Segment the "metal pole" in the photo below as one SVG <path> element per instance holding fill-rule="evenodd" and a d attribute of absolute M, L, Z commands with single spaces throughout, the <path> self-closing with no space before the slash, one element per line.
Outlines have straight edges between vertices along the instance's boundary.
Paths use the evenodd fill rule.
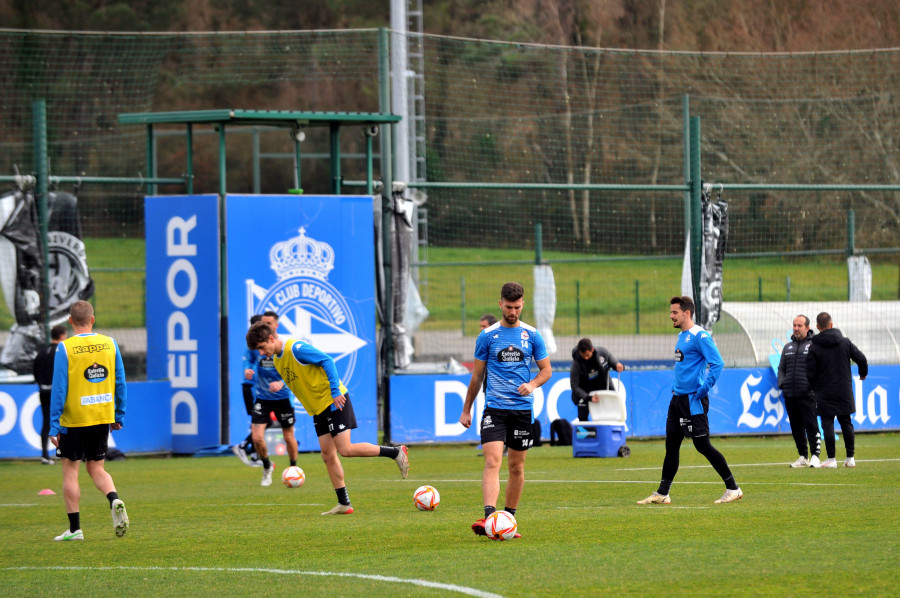
<path fill-rule="evenodd" d="M 542 262 L 542 223 L 539 222 L 535 224 L 535 265 L 540 265 Z"/>
<path fill-rule="evenodd" d="M 461 277 L 460 282 L 460 294 L 461 316 L 461 333 L 464 338 L 466 333 L 465 327 L 466 321 L 466 288 L 465 277 Z"/>
<path fill-rule="evenodd" d="M 393 206 L 392 189 L 393 185 L 392 156 L 392 126 L 386 124 L 382 130 L 380 150 L 383 185 L 382 194 L 382 233 L 384 284 L 384 335 L 382 385 L 383 393 L 383 442 L 390 443 L 391 436 L 390 415 L 390 378 L 394 372 L 393 307 L 392 290 L 392 256 Z M 391 76 L 389 56 L 389 29 L 379 28 L 379 107 L 382 112 L 389 111 L 391 104 Z"/>
<path fill-rule="evenodd" d="M 691 189 L 690 216 L 690 250 L 693 297 L 697 313 L 693 314 L 695 322 L 703 322 L 700 284 L 702 261 L 702 255 L 701 180 L 700 124 L 700 117 L 690 117 L 690 185 Z"/>
<path fill-rule="evenodd" d="M 691 167 L 690 156 L 691 152 L 690 137 L 690 102 L 688 93 L 682 96 L 683 116 L 683 175 L 685 185 L 690 186 L 691 174 Z M 691 191 L 690 188 L 684 192 L 684 232 L 686 241 L 689 238 L 691 217 Z"/>
<path fill-rule="evenodd" d="M 576 311 L 576 335 L 579 336 L 581 335 L 580 319 L 581 314 L 580 303 L 580 280 L 575 280 L 575 289 Z"/>
<path fill-rule="evenodd" d="M 146 141 L 147 163 L 147 177 L 155 177 L 155 151 L 153 129 L 153 124 L 147 124 L 147 137 Z M 153 184 L 149 184 L 147 188 L 148 195 L 156 195 L 156 186 Z"/>
<path fill-rule="evenodd" d="M 219 194 L 222 199 L 226 196 L 226 141 L 225 137 L 226 133 L 226 128 L 224 123 L 220 123 L 218 126 L 219 140 L 218 148 L 219 156 Z"/>
<path fill-rule="evenodd" d="M 366 188 L 368 196 L 374 194 L 373 156 L 373 136 L 366 134 Z"/>
<path fill-rule="evenodd" d="M 186 130 L 186 177 L 187 195 L 193 195 L 194 190 L 193 185 L 194 181 L 193 170 L 193 132 L 192 123 L 187 123 Z"/>
<path fill-rule="evenodd" d="M 639 291 L 640 285 L 639 280 L 635 280 L 635 325 L 636 335 L 640 335 L 640 296 Z"/>
<path fill-rule="evenodd" d="M 252 148 L 252 160 L 253 194 L 261 194 L 260 149 L 260 144 L 259 131 L 254 127 L 251 132 Z"/>
<path fill-rule="evenodd" d="M 46 103 L 44 99 L 32 102 L 34 147 L 34 163 L 37 174 L 36 199 L 40 228 L 42 267 L 40 305 L 40 317 L 46 342 L 50 341 L 49 267 L 48 244 L 48 220 L 49 216 L 48 203 L 49 184 L 48 179 L 49 174 L 46 110 Z"/>
<path fill-rule="evenodd" d="M 330 130 L 331 173 L 332 181 L 332 193 L 338 196 L 341 192 L 341 188 L 340 139 L 340 126 L 336 123 L 330 123 Z"/>
<path fill-rule="evenodd" d="M 790 275 L 786 275 L 786 301 L 790 302 L 791 300 L 791 282 Z"/>
<path fill-rule="evenodd" d="M 762 289 L 763 285 L 763 281 L 762 277 L 758 277 L 758 302 L 762 302 L 763 300 L 763 293 Z"/>
<path fill-rule="evenodd" d="M 302 186 L 301 143 L 305 138 L 305 133 L 302 131 L 296 131 L 294 135 L 294 151 L 295 173 L 295 188 L 299 193 L 303 192 Z"/>

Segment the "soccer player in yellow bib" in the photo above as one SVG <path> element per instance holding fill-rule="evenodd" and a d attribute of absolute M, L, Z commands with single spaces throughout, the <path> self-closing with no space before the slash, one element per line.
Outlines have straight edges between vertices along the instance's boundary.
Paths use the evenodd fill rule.
<path fill-rule="evenodd" d="M 370 443 L 351 443 L 351 430 L 358 427 L 347 390 L 340 379 L 332 357 L 307 343 L 297 339 L 276 337 L 267 322 L 258 322 L 251 326 L 246 336 L 247 345 L 250 350 L 258 350 L 261 355 L 273 359 L 276 370 L 313 419 L 323 459 L 338 499 L 338 505 L 321 515 L 349 514 L 353 512 L 345 482 L 343 470 L 339 457 L 385 457 L 393 459 L 397 462 L 402 478 L 407 478 L 409 467 L 407 447 L 378 446 Z"/>
<path fill-rule="evenodd" d="M 72 305 L 68 320 L 75 334 L 58 344 L 54 364 L 50 412 L 50 438 L 62 463 L 64 500 L 69 519 L 69 529 L 55 537 L 55 541 L 75 541 L 85 539 L 80 526 L 80 488 L 78 478 L 81 459 L 86 460 L 86 468 L 95 485 L 109 500 L 115 532 L 118 537 L 123 537 L 130 525 L 123 501 L 118 496 L 114 482 L 104 468 L 110 430 L 121 430 L 124 424 L 126 400 L 126 386 L 123 362 L 117 343 L 113 338 L 92 332 L 95 320 L 93 307 L 87 301 L 79 300 Z"/>

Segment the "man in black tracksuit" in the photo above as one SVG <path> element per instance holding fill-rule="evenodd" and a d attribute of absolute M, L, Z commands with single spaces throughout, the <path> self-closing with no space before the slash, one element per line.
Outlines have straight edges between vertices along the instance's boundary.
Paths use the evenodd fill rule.
<path fill-rule="evenodd" d="M 591 402 L 590 392 L 597 390 L 613 390 L 609 376 L 610 367 L 615 368 L 619 372 L 624 371 L 624 365 L 619 362 L 603 347 L 595 348 L 589 338 L 582 338 L 572 353 L 573 361 L 570 372 L 570 381 L 572 392 L 572 399 L 578 408 L 578 419 L 582 421 L 589 421 L 589 407 L 587 403 Z"/>
<path fill-rule="evenodd" d="M 782 390 L 794 440 L 800 457 L 790 466 L 794 468 L 819 467 L 820 439 L 816 417 L 815 398 L 807 380 L 806 367 L 807 357 L 814 334 L 810 329 L 810 319 L 804 315 L 798 315 L 793 321 L 793 334 L 789 343 L 784 346 L 778 368 L 778 386 Z M 807 449 L 807 440 L 809 444 L 809 453 Z"/>
<path fill-rule="evenodd" d="M 868 366 L 866 357 L 849 339 L 843 336 L 839 330 L 834 328 L 831 316 L 823 311 L 816 318 L 819 334 L 814 336 L 807 359 L 806 368 L 809 384 L 815 393 L 817 412 L 821 416 L 822 426 L 828 459 L 820 465 L 824 468 L 836 468 L 834 426 L 834 418 L 837 417 L 843 435 L 846 452 L 845 467 L 855 467 L 854 450 L 854 430 L 850 416 L 855 412 L 855 406 L 850 359 L 857 363 L 860 380 L 865 380 L 868 373 Z"/>

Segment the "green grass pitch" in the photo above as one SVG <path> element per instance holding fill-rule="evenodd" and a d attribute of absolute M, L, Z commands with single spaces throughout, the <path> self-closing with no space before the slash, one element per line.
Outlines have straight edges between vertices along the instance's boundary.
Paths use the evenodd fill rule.
<path fill-rule="evenodd" d="M 81 468 L 83 543 L 54 543 L 53 538 L 67 526 L 59 465 L 42 466 L 33 461 L 0 461 L 0 593 L 4 596 L 409 596 L 628 596 L 705 595 L 709 596 L 884 595 L 893 594 L 899 581 L 900 516 L 897 509 L 900 480 L 900 434 L 858 434 L 856 469 L 790 470 L 796 455 L 790 437 L 716 437 L 713 444 L 726 456 L 745 495 L 735 504 L 714 505 L 724 488 L 714 471 L 688 442 L 681 449 L 681 468 L 671 492 L 672 505 L 640 507 L 633 503 L 656 489 L 664 450 L 662 440 L 630 441 L 631 458 L 573 459 L 570 447 L 540 447 L 530 451 L 526 465 L 526 485 L 518 516 L 522 539 L 502 543 L 475 536 L 469 526 L 481 513 L 480 483 L 483 460 L 473 445 L 410 447 L 410 478 L 402 481 L 394 463 L 386 459 L 342 459 L 355 513 L 348 516 L 322 517 L 336 500 L 318 454 L 300 455 L 307 479 L 302 489 L 286 490 L 277 479 L 269 489 L 259 486 L 260 470 L 243 465 L 234 457 L 188 458 L 133 458 L 106 464 L 128 509 L 132 525 L 124 539 L 115 538 L 107 503 Z M 413 491 L 422 483 L 436 486 L 442 502 L 435 512 L 418 512 L 413 505 Z M 277 457 L 277 473 L 287 465 L 286 457 Z M 55 490 L 56 496 L 38 496 L 43 487 Z M 843 463 L 843 447 L 838 441 L 838 458 Z"/>

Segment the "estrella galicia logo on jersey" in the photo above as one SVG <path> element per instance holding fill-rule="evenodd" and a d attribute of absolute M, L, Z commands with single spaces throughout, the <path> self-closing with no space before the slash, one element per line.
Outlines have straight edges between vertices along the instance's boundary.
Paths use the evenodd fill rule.
<path fill-rule="evenodd" d="M 100 344 L 82 345 L 78 345 L 73 348 L 73 354 L 90 353 L 98 352 L 111 349 L 110 345 L 107 343 L 98 343 Z"/>
<path fill-rule="evenodd" d="M 269 251 L 270 265 L 277 277 L 275 285 L 267 289 L 247 280 L 249 315 L 270 310 L 279 314 L 279 326 L 287 332 L 286 336 L 302 340 L 333 357 L 341 379 L 346 382 L 351 379 L 356 362 L 357 351 L 369 343 L 359 336 L 358 327 L 349 306 L 339 291 L 328 282 L 328 275 L 334 267 L 335 255 L 331 245 L 307 236 L 305 227 L 300 227 L 298 236 L 276 243 Z"/>
<path fill-rule="evenodd" d="M 511 345 L 501 350 L 497 353 L 497 360 L 502 363 L 523 362 L 525 358 L 523 350 Z"/>
<path fill-rule="evenodd" d="M 97 363 L 94 363 L 84 371 L 84 378 L 88 381 L 94 383 L 102 382 L 108 378 L 109 374 L 109 370 L 104 366 Z"/>
<path fill-rule="evenodd" d="M 680 349 L 676 349 L 675 354 L 675 362 L 682 362 L 684 358 L 684 355 Z"/>

